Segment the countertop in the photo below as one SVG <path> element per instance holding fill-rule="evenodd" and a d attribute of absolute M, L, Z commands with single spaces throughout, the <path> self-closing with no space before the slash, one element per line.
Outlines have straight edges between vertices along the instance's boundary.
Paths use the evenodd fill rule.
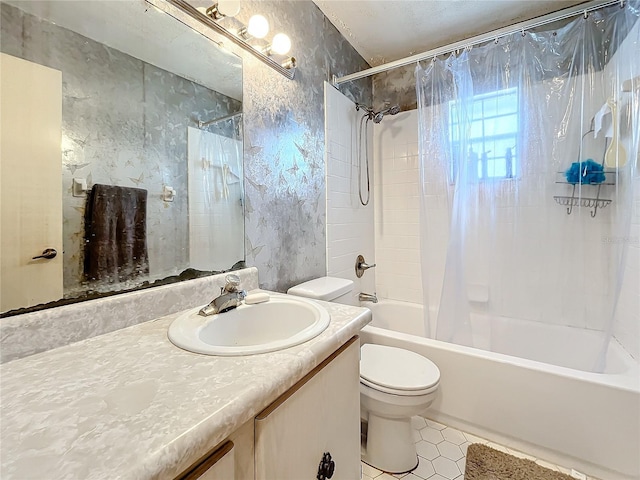
<path fill-rule="evenodd" d="M 0 367 L 1 397 L 0 476 L 3 480 L 16 479 L 66 478 L 70 479 L 111 478 L 141 479 L 171 478 L 188 467 L 210 448 L 217 444 L 258 413 L 354 335 L 372 319 L 368 309 L 319 301 L 330 312 L 332 322 L 323 333 L 306 343 L 277 352 L 241 357 L 217 357 L 196 354 L 179 349 L 167 339 L 167 329 L 178 313 L 4 364 Z"/>

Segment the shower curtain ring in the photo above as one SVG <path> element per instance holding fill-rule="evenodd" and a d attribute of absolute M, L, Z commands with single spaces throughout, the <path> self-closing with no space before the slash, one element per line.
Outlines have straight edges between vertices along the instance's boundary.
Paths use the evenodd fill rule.
<path fill-rule="evenodd" d="M 524 28 L 523 30 L 522 28 L 521 33 L 522 37 L 525 37 L 526 35 Z"/>
<path fill-rule="evenodd" d="M 624 8 L 625 6 L 625 0 L 621 0 L 620 3 L 620 8 Z"/>
<path fill-rule="evenodd" d="M 587 10 L 585 8 L 583 15 L 585 20 L 586 19 L 587 19 L 589 14 Z"/>

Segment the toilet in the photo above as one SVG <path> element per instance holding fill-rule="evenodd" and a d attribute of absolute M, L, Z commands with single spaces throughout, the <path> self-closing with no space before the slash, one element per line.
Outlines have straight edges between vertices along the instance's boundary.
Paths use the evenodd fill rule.
<path fill-rule="evenodd" d="M 362 449 L 362 461 L 380 470 L 391 473 L 404 473 L 416 469 L 418 462 L 410 417 L 424 412 L 431 404 L 435 398 L 440 378 L 440 372 L 437 366 L 427 358 L 408 350 L 384 345 L 364 344 L 361 348 L 360 373 L 360 388 L 361 418 L 367 425 L 366 441 Z M 345 303 L 353 288 L 353 281 L 330 277 L 321 277 L 290 288 L 287 293 L 308 298 Z"/>
<path fill-rule="evenodd" d="M 434 363 L 417 353 L 404 349 L 383 345 L 365 344 L 361 346 L 360 379 L 361 418 L 368 423 L 366 441 L 362 454 L 363 461 L 380 470 L 391 473 L 403 473 L 416 469 L 418 462 L 411 417 L 423 413 L 431 404 L 435 398 L 440 378 L 440 371 Z"/>

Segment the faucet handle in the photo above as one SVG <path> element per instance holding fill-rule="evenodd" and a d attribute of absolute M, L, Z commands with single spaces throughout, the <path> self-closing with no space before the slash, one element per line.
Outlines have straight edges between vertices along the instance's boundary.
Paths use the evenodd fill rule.
<path fill-rule="evenodd" d="M 376 267 L 376 264 L 367 264 L 365 261 L 364 257 L 362 255 L 358 255 L 357 259 L 356 260 L 355 269 L 356 275 L 358 278 L 362 277 L 364 273 L 367 269 Z"/>
<path fill-rule="evenodd" d="M 238 276 L 234 274 L 228 274 L 225 278 L 225 285 L 223 289 L 223 291 L 231 292 L 235 292 L 240 285 L 241 282 L 239 276 Z"/>

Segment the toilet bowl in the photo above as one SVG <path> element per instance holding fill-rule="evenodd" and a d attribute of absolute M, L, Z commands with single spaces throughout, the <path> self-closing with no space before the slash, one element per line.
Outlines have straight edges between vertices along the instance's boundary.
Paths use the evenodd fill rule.
<path fill-rule="evenodd" d="M 435 398 L 439 383 L 440 375 L 438 367 L 428 359 L 414 352 L 394 347 L 371 344 L 366 344 L 361 346 L 360 377 L 361 417 L 367 424 L 366 442 L 362 451 L 362 460 L 380 470 L 391 473 L 404 473 L 417 468 L 418 461 L 411 422 L 411 417 L 424 412 L 431 404 Z"/>
<path fill-rule="evenodd" d="M 360 380 L 361 419 L 367 423 L 367 435 L 362 450 L 362 460 L 374 467 L 389 473 L 403 473 L 417 468 L 418 461 L 411 422 L 411 417 L 421 413 L 429 407 L 435 398 L 440 378 L 439 369 L 434 363 L 419 354 L 403 349 L 382 345 L 366 344 L 361 346 Z M 348 303 L 354 283 L 350 280 L 328 277 L 321 277 L 290 288 L 288 294 L 321 300 Z"/>

